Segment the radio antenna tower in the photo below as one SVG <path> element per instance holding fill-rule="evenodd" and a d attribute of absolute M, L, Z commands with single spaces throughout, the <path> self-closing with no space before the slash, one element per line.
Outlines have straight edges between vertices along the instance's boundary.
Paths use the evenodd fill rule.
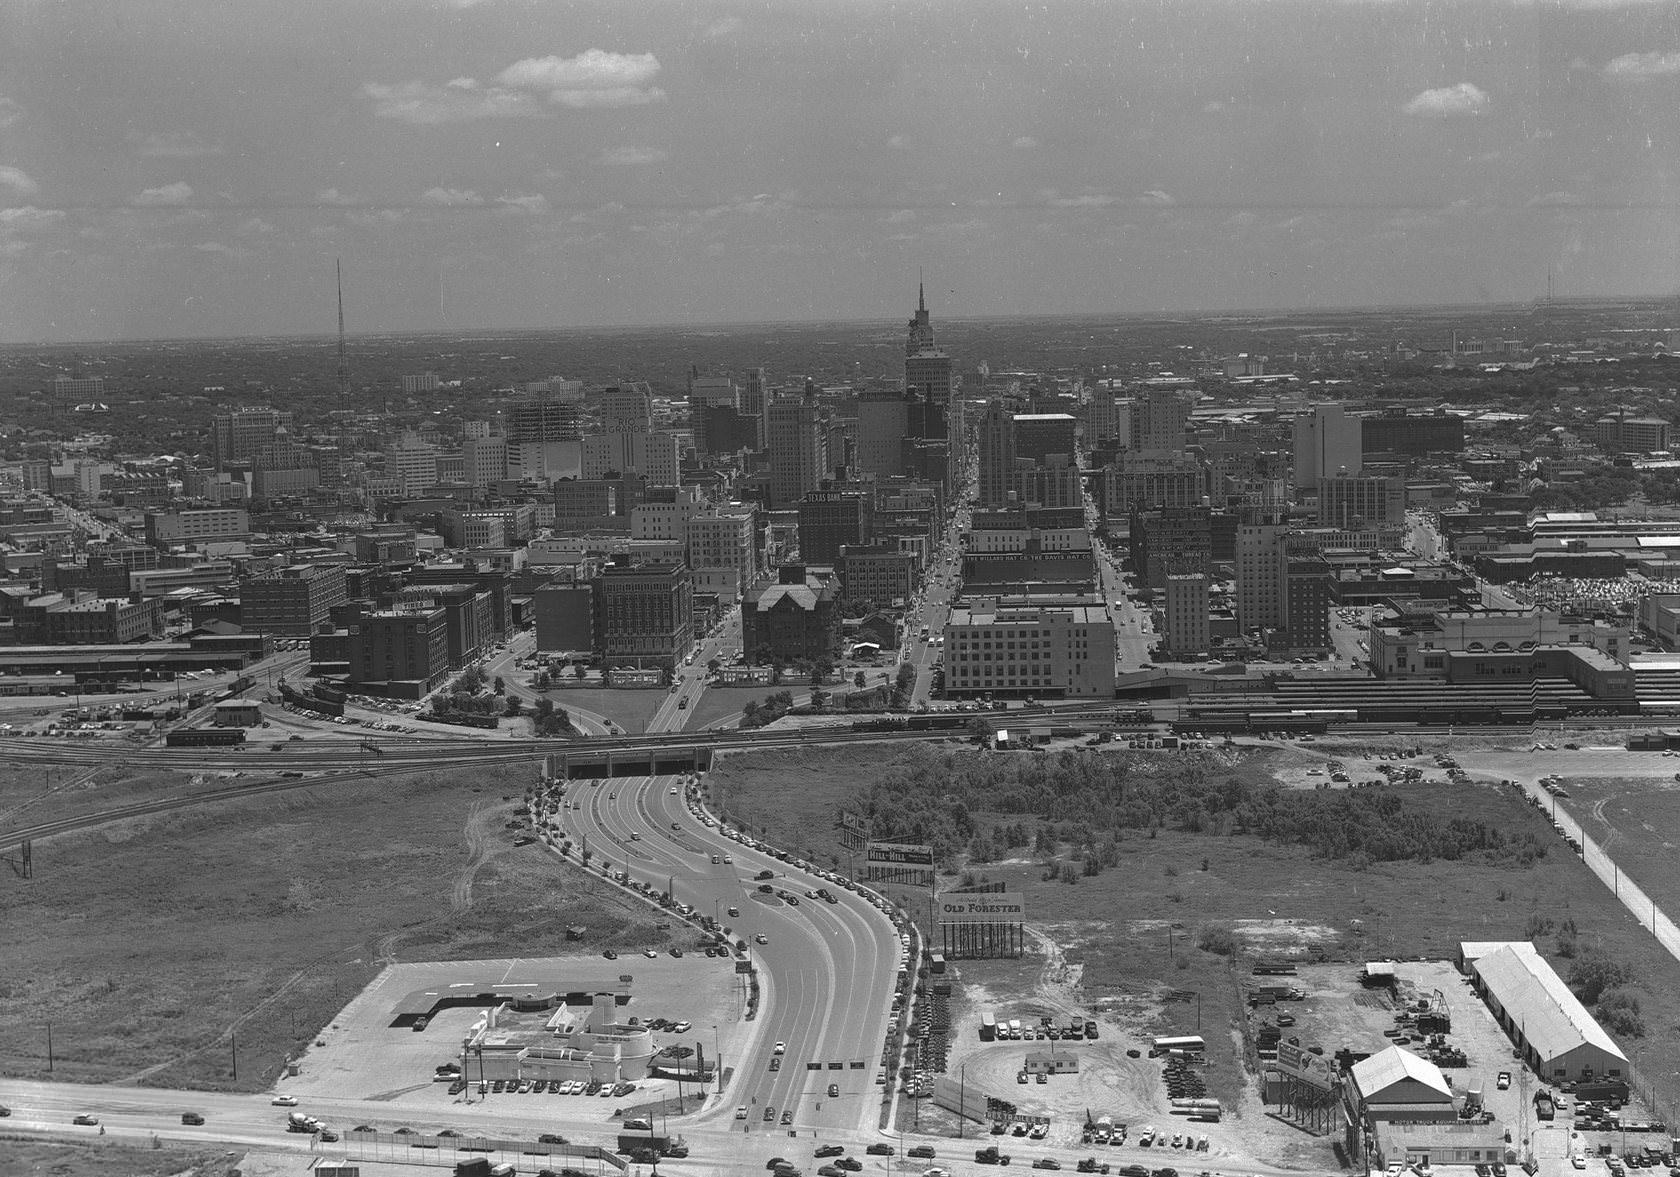
<path fill-rule="evenodd" d="M 341 412 L 347 409 L 349 394 L 349 382 L 345 342 L 345 324 L 342 291 L 342 277 L 340 260 L 335 258 L 335 274 L 337 289 L 337 307 L 338 329 L 337 354 L 337 371 L 339 406 Z"/>

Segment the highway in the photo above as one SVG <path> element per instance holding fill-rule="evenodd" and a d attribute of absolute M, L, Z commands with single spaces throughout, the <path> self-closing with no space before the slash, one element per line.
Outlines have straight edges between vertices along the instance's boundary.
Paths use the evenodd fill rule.
<path fill-rule="evenodd" d="M 725 1101 L 703 1113 L 697 1122 L 744 1132 L 787 1136 L 781 1113 L 792 1111 L 792 1128 L 861 1131 L 877 1123 L 883 1091 L 875 1082 L 899 957 L 898 934 L 889 919 L 864 898 L 707 826 L 690 806 L 678 777 L 644 777 L 568 783 L 562 827 L 601 860 L 662 892 L 671 886 L 674 899 L 718 920 L 758 964 L 762 988 L 758 1025 L 745 1058 L 724 1061 L 735 1073 Z M 797 907 L 760 892 L 760 872 L 773 872 L 771 886 L 798 899 Z M 808 892 L 824 886 L 837 897 L 834 904 L 808 897 Z M 787 1044 L 778 1070 L 771 1070 L 777 1041 Z M 737 1105 L 748 1107 L 747 1120 L 734 1120 Z M 826 1095 L 830 1083 L 839 1084 L 838 1099 Z M 773 1109 L 774 1124 L 763 1120 L 766 1107 Z"/>

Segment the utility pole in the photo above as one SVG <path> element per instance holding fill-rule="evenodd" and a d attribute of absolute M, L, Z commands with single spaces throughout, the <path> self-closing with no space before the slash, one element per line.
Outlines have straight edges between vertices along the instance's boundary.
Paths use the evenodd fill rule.
<path fill-rule="evenodd" d="M 47 1068 L 50 1074 L 53 1070 L 54 1062 L 54 1058 L 51 1021 L 47 1021 L 46 1026 L 47 1048 Z"/>
<path fill-rule="evenodd" d="M 232 1077 L 236 1082 L 238 1077 L 237 1066 L 237 1040 L 236 1031 L 230 1031 L 230 1035 L 232 1059 Z"/>

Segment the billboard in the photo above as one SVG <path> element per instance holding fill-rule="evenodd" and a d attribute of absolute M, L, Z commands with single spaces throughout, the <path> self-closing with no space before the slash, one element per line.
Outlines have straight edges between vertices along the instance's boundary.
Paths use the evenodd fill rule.
<path fill-rule="evenodd" d="M 1287 1041 L 1280 1041 L 1277 1046 L 1277 1057 L 1278 1069 L 1283 1073 L 1321 1091 L 1330 1091 L 1334 1083 L 1329 1064 L 1325 1058 L 1311 1053 L 1304 1048 Z"/>
<path fill-rule="evenodd" d="M 842 829 L 867 836 L 869 829 L 867 821 L 862 815 L 846 810 L 840 810 L 839 823 Z"/>
<path fill-rule="evenodd" d="M 870 864 L 901 866 L 918 866 L 931 868 L 935 865 L 932 847 L 927 845 L 881 842 L 869 842 L 866 849 L 866 862 Z"/>
<path fill-rule="evenodd" d="M 984 894 L 942 894 L 938 900 L 940 924 L 1019 924 L 1025 922 L 1023 894 L 1016 892 L 997 892 Z"/>

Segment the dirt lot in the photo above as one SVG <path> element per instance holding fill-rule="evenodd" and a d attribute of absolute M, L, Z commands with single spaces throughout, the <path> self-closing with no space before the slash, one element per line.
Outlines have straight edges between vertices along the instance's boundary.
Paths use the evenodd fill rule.
<path fill-rule="evenodd" d="M 175 1147 L 156 1148 L 108 1141 L 68 1143 L 45 1142 L 33 1139 L 0 1137 L 0 1177 L 106 1177 L 115 1173 L 127 1177 L 230 1177 L 241 1172 L 241 1154 Z"/>
<path fill-rule="evenodd" d="M 631 1002 L 621 1008 L 622 1016 L 690 1020 L 696 1028 L 686 1034 L 660 1033 L 655 1039 L 663 1045 L 702 1045 L 709 1059 L 720 1046 L 726 1063 L 738 1056 L 753 1026 L 743 1020 L 744 1006 L 731 963 L 690 953 L 685 958 L 628 956 L 613 962 L 594 954 L 585 956 L 396 964 L 389 967 L 337 1015 L 303 1056 L 300 1075 L 282 1080 L 281 1089 L 292 1095 L 366 1100 L 402 1097 L 406 1106 L 419 1102 L 448 1108 L 466 1097 L 448 1095 L 448 1085 L 431 1082 L 435 1065 L 458 1057 L 459 1044 L 483 1012 L 475 1007 L 440 1010 L 423 1034 L 391 1025 L 393 1005 L 411 991 L 473 979 L 518 980 L 522 977 L 563 977 L 607 983 L 626 973 L 634 977 Z M 639 1102 L 676 1085 L 655 1081 L 633 1098 Z M 596 1100 L 602 1119 L 628 1101 Z M 578 1099 L 566 1100 L 568 1114 L 584 1104 Z"/>
<path fill-rule="evenodd" d="M 34 879 L 0 876 L 12 939 L 0 960 L 0 1070 L 30 1078 L 45 1073 L 45 1022 L 54 1024 L 55 1078 L 239 1090 L 263 1090 L 275 1080 L 287 1056 L 309 1042 L 385 965 L 398 959 L 470 959 L 579 950 L 564 940 L 567 923 L 588 926 L 587 946 L 632 950 L 665 942 L 651 909 L 580 873 L 537 845 L 514 849 L 505 826 L 525 781 L 493 782 L 476 770 L 324 786 L 126 822 L 36 845 Z M 233 1079 L 229 1030 L 237 1033 L 240 1067 Z"/>

